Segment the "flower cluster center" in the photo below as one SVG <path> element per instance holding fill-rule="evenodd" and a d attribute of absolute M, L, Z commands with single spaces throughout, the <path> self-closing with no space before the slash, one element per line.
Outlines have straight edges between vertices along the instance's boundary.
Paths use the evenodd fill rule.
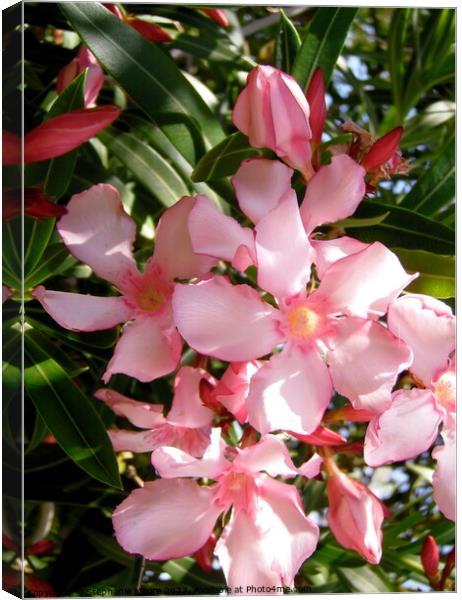
<path fill-rule="evenodd" d="M 296 337 L 309 337 L 313 335 L 318 328 L 321 318 L 319 314 L 305 306 L 298 306 L 288 314 L 288 324 L 290 333 Z"/>
<path fill-rule="evenodd" d="M 162 305 L 164 301 L 164 294 L 156 289 L 149 286 L 147 286 L 136 293 L 136 300 L 139 307 L 141 309 L 148 312 L 153 312 L 159 309 Z"/>
<path fill-rule="evenodd" d="M 451 411 L 455 411 L 456 397 L 456 388 L 455 373 L 444 373 L 437 381 L 434 386 L 434 392 L 440 405 L 445 408 Z"/>

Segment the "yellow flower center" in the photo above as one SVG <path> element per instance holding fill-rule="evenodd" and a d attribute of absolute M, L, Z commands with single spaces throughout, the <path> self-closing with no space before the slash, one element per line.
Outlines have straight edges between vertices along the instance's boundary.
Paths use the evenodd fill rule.
<path fill-rule="evenodd" d="M 153 288 L 145 288 L 138 292 L 136 300 L 139 307 L 141 309 L 148 312 L 152 312 L 158 310 L 164 302 L 164 294 L 157 290 Z"/>
<path fill-rule="evenodd" d="M 316 330 L 320 322 L 320 316 L 315 312 L 305 306 L 299 306 L 291 311 L 288 316 L 288 324 L 290 332 L 293 336 L 300 337 L 310 337 Z"/>
<path fill-rule="evenodd" d="M 455 410 L 456 387 L 455 376 L 453 373 L 445 373 L 437 381 L 434 386 L 434 392 L 437 398 L 439 404 L 445 408 L 451 410 Z"/>

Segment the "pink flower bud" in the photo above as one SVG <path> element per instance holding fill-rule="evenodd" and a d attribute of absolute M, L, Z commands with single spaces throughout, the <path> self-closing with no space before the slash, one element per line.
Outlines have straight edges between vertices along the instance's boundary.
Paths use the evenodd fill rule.
<path fill-rule="evenodd" d="M 103 3 L 103 6 L 111 12 L 121 20 L 123 20 L 123 15 L 119 8 L 113 3 Z"/>
<path fill-rule="evenodd" d="M 325 84 L 322 70 L 319 66 L 315 71 L 311 79 L 306 95 L 310 109 L 310 120 L 309 120 L 312 132 L 312 142 L 317 145 L 321 142 L 322 134 L 327 114 L 325 99 Z"/>
<path fill-rule="evenodd" d="M 212 563 L 213 555 L 217 541 L 217 539 L 214 533 L 212 533 L 205 544 L 193 555 L 196 561 L 200 567 L 204 572 L 209 573 L 212 571 Z"/>
<path fill-rule="evenodd" d="M 59 95 L 77 76 L 81 71 L 78 59 L 74 58 L 59 71 L 56 83 L 56 90 Z"/>
<path fill-rule="evenodd" d="M 50 159 L 67 153 L 81 145 L 113 122 L 120 115 L 120 109 L 115 106 L 108 105 L 89 109 L 81 109 L 69 112 L 50 119 L 26 134 L 24 141 L 24 163 L 30 163 Z"/>
<path fill-rule="evenodd" d="M 340 545 L 348 549 L 354 550 L 371 563 L 376 564 L 380 563 L 382 552 L 382 535 L 381 526 L 384 516 L 382 505 L 376 496 L 363 484 L 349 477 L 330 464 L 330 476 L 327 483 L 327 490 L 329 505 L 327 516 L 329 527 Z"/>
<path fill-rule="evenodd" d="M 145 38 L 149 41 L 154 42 L 171 42 L 173 39 L 170 34 L 158 25 L 157 24 L 149 23 L 138 18 L 126 17 L 125 20 L 128 24 Z"/>
<path fill-rule="evenodd" d="M 390 160 L 398 150 L 401 137 L 403 133 L 403 127 L 397 127 L 392 130 L 374 142 L 374 143 L 362 161 L 362 166 L 369 172 L 376 169 Z"/>
<path fill-rule="evenodd" d="M 438 546 L 433 536 L 427 536 L 422 545 L 421 554 L 421 560 L 425 573 L 428 578 L 433 578 L 436 574 L 438 570 L 439 564 L 440 555 Z"/>
<path fill-rule="evenodd" d="M 258 148 L 268 148 L 274 151 L 280 158 L 290 166 L 302 172 L 307 180 L 314 174 L 311 162 L 311 130 L 309 121 L 310 111 L 308 103 L 301 89 L 292 77 L 271 66 L 258 66 L 249 73 L 246 86 L 237 99 L 233 112 L 233 121 L 236 127 L 243 133 L 248 136 L 251 145 Z"/>
<path fill-rule="evenodd" d="M 342 444 L 346 442 L 346 439 L 338 433 L 320 425 L 315 430 L 312 434 L 305 435 L 290 431 L 288 433 L 294 437 L 307 444 L 319 446 L 334 446 Z"/>
<path fill-rule="evenodd" d="M 205 13 L 214 21 L 221 27 L 226 28 L 230 25 L 227 17 L 224 11 L 219 9 L 200 9 Z"/>
<path fill-rule="evenodd" d="M 56 92 L 61 93 L 83 70 L 88 69 L 87 77 L 85 82 L 84 99 L 84 106 L 87 107 L 95 103 L 101 89 L 104 83 L 104 72 L 92 52 L 85 46 L 81 46 L 77 55 L 73 60 L 62 68 L 58 75 L 56 85 Z"/>

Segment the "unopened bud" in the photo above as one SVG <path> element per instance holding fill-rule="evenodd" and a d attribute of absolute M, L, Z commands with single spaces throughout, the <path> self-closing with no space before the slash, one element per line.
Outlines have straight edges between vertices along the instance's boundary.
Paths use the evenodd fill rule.
<path fill-rule="evenodd" d="M 421 560 L 425 573 L 428 578 L 433 578 L 436 574 L 438 570 L 439 564 L 440 555 L 438 546 L 433 536 L 427 536 L 423 543 L 421 553 Z"/>
<path fill-rule="evenodd" d="M 397 127 L 392 130 L 374 142 L 372 146 L 365 156 L 362 161 L 362 165 L 366 171 L 371 172 L 388 162 L 399 148 L 399 144 L 403 133 L 403 127 Z"/>

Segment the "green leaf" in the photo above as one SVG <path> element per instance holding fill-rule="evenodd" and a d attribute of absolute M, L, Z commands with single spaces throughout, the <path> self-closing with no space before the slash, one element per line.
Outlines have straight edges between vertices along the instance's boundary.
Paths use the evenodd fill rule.
<path fill-rule="evenodd" d="M 19 389 L 21 384 L 21 323 L 15 318 L 3 323 L 2 334 L 2 382 L 3 404 L 3 409 L 5 409 L 15 394 Z"/>
<path fill-rule="evenodd" d="M 334 225 L 337 227 L 342 227 L 346 228 L 353 227 L 369 227 L 373 225 L 377 225 L 383 222 L 387 217 L 391 213 L 387 212 L 382 214 L 375 217 L 365 218 L 347 218 L 343 220 L 335 222 Z"/>
<path fill-rule="evenodd" d="M 2 246 L 2 257 L 3 283 L 13 289 L 21 290 L 21 275 L 22 271 L 21 264 L 21 244 L 22 240 L 21 223 L 21 219 L 15 219 L 2 225 L 2 236 L 3 241 Z"/>
<path fill-rule="evenodd" d="M 96 550 L 103 556 L 126 567 L 132 567 L 135 559 L 133 555 L 127 554 L 119 545 L 114 538 L 108 535 L 105 535 L 95 530 L 82 526 L 81 525 L 80 529 L 85 537 Z"/>
<path fill-rule="evenodd" d="M 60 327 L 54 328 L 49 326 L 41 321 L 32 318 L 28 315 L 26 309 L 27 321 L 36 329 L 38 329 L 44 333 L 50 338 L 61 338 L 69 345 L 81 351 L 90 352 L 87 348 L 81 348 L 87 346 L 90 348 L 103 349 L 112 348 L 117 340 L 117 329 L 107 330 L 95 332 L 86 332 L 82 333 L 70 331 Z"/>
<path fill-rule="evenodd" d="M 359 206 L 353 218 L 369 218 L 383 215 L 384 211 L 390 212 L 387 218 L 377 225 L 366 228 L 348 227 L 348 234 L 365 242 L 379 241 L 390 247 L 400 247 L 412 249 L 424 249 L 439 254 L 454 254 L 455 246 L 454 231 L 439 222 L 404 208 L 384 203 L 379 203 L 369 200 L 364 200 Z"/>
<path fill-rule="evenodd" d="M 297 30 L 294 25 L 286 15 L 283 9 L 280 9 L 280 18 L 275 42 L 274 57 L 274 63 L 275 67 L 288 73 L 291 71 L 293 63 L 301 45 L 301 40 Z"/>
<path fill-rule="evenodd" d="M 38 265 L 25 276 L 24 289 L 30 289 L 45 281 L 49 277 L 63 273 L 78 262 L 70 255 L 68 250 L 63 243 L 59 242 L 49 245 L 43 254 Z"/>
<path fill-rule="evenodd" d="M 61 366 L 46 350 L 49 344 L 48 339 L 30 326 L 25 329 L 25 347 L 26 363 L 24 373 L 25 388 L 43 420 L 61 447 L 75 463 L 94 478 L 106 484 L 120 489 L 122 488 L 115 455 L 101 418 L 91 402 L 74 383 Z"/>
<path fill-rule="evenodd" d="M 130 133 L 123 133 L 111 128 L 100 133 L 98 137 L 119 160 L 130 170 L 138 181 L 155 197 L 165 206 L 171 206 L 183 196 L 188 195 L 189 191 L 185 183 L 168 161 L 163 158 L 157 151 Z"/>
<path fill-rule="evenodd" d="M 188 585 L 197 586 L 201 588 L 206 588 L 212 590 L 215 588 L 222 588 L 226 585 L 223 579 L 217 574 L 206 574 L 198 567 L 196 561 L 190 557 L 180 559 L 171 560 L 163 564 L 163 570 L 171 576 L 174 581 Z"/>
<path fill-rule="evenodd" d="M 394 591 L 394 589 L 389 583 L 387 584 L 384 577 L 380 577 L 377 573 L 377 567 L 371 567 L 369 564 L 358 568 L 345 568 L 347 567 L 338 568 L 337 571 L 343 580 L 344 579 L 352 592 L 367 593 L 377 593 Z"/>
<path fill-rule="evenodd" d="M 36 448 L 42 443 L 43 439 L 48 432 L 48 428 L 41 417 L 38 411 L 35 416 L 35 420 L 34 427 L 32 434 L 29 440 L 26 444 L 25 450 L 25 454 L 27 454 Z"/>
<path fill-rule="evenodd" d="M 181 154 L 165 135 L 160 128 L 155 126 L 152 122 L 133 115 L 125 115 L 122 119 L 124 123 L 127 123 L 134 135 L 145 138 L 147 142 L 174 166 L 178 174 L 182 176 L 187 185 L 191 186 L 191 191 L 199 194 L 203 194 L 207 195 L 219 205 L 226 214 L 229 210 L 227 203 L 222 200 L 223 195 L 223 189 L 216 189 L 216 184 L 212 182 L 211 186 L 201 182 L 193 182 L 191 179 L 193 167 Z M 230 196 L 234 197 L 232 190 Z"/>
<path fill-rule="evenodd" d="M 455 297 L 455 256 L 437 254 L 421 250 L 412 250 L 400 248 L 392 248 L 392 250 L 399 258 L 404 268 L 409 272 L 420 272 L 419 277 L 410 284 L 405 290 L 409 292 L 425 294 L 444 299 Z"/>
<path fill-rule="evenodd" d="M 404 47 L 405 37 L 408 19 L 410 13 L 409 9 L 398 8 L 394 10 L 388 37 L 388 66 L 390 74 L 393 99 L 393 105 L 396 112 L 397 123 L 400 123 L 405 115 L 403 108 L 403 96 L 405 67 L 403 59 L 404 55 Z"/>
<path fill-rule="evenodd" d="M 337 60 L 342 50 L 350 26 L 357 12 L 357 8 L 338 8 L 319 8 L 309 27 L 308 31 L 297 54 L 292 71 L 294 77 L 303 89 L 306 89 L 315 70 L 319 65 L 322 69 L 327 87 Z"/>
<path fill-rule="evenodd" d="M 416 183 L 411 190 L 403 199 L 400 206 L 410 209 L 425 215 L 434 216 L 449 202 L 455 198 L 455 146 L 454 139 L 451 139 L 445 147 L 440 155 L 433 164 Z"/>
<path fill-rule="evenodd" d="M 157 45 L 146 40 L 138 33 L 97 2 L 59 4 L 60 7 L 82 39 L 106 70 L 126 92 L 133 101 L 155 122 L 159 122 L 162 115 L 164 132 L 181 153 L 192 163 L 206 150 L 219 142 L 223 137 L 222 128 L 213 114 L 175 64 Z"/>
<path fill-rule="evenodd" d="M 250 70 L 253 66 L 250 60 L 244 60 L 239 50 L 226 39 L 215 39 L 204 36 L 198 37 L 182 33 L 177 36 L 172 44 L 172 48 L 177 48 L 194 56 L 214 62 L 219 62 L 226 63 L 229 68 L 234 68 Z"/>
<path fill-rule="evenodd" d="M 416 147 L 420 144 L 427 144 L 432 145 L 441 127 L 446 124 L 451 125 L 455 117 L 455 103 L 451 101 L 440 101 L 427 106 L 423 111 L 419 111 L 417 115 L 406 121 L 404 127 L 404 133 L 400 145 L 401 149 Z"/>
<path fill-rule="evenodd" d="M 200 159 L 193 172 L 191 177 L 194 182 L 207 181 L 229 176 L 235 173 L 241 162 L 245 159 L 262 155 L 262 151 L 251 147 L 246 136 L 239 132 L 236 132 L 225 139 L 213 148 Z"/>
<path fill-rule="evenodd" d="M 38 219 L 26 216 L 24 218 L 24 236 L 25 242 L 24 265 L 24 273 L 26 278 L 34 268 L 39 264 L 54 231 L 56 219 Z"/>

